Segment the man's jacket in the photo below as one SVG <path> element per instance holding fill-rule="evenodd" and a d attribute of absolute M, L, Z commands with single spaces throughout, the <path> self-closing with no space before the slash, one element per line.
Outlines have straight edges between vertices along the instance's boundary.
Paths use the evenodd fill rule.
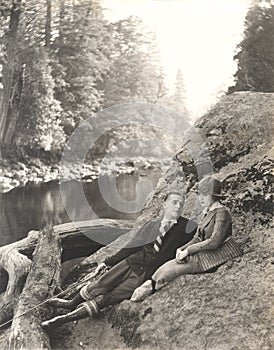
<path fill-rule="evenodd" d="M 175 258 L 177 248 L 181 247 L 190 241 L 193 237 L 196 231 L 197 226 L 194 222 L 180 216 L 177 223 L 173 225 L 163 238 L 161 248 L 158 253 L 154 248 L 154 243 L 156 239 L 160 234 L 159 230 L 161 222 L 161 219 L 150 222 L 140 228 L 131 244 L 123 248 L 111 257 L 106 258 L 104 262 L 109 266 L 113 266 L 125 259 L 132 270 L 140 276 L 145 271 L 145 279 L 150 278 L 153 274 L 161 265 L 170 260 Z"/>

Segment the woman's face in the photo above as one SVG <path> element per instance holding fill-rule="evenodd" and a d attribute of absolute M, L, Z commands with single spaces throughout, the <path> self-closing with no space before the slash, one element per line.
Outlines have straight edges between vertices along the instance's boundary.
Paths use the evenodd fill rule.
<path fill-rule="evenodd" d="M 213 203 L 213 199 L 211 195 L 209 194 L 207 194 L 199 193 L 199 201 L 202 207 L 208 207 Z"/>

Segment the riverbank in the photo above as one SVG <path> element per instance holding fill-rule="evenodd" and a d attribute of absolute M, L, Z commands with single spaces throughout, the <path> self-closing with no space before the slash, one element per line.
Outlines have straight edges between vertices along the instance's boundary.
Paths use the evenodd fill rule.
<path fill-rule="evenodd" d="M 61 167 L 61 163 L 53 164 L 46 164 L 37 158 L 30 160 L 26 163 L 14 160 L 1 160 L 0 165 L 0 193 L 5 193 L 17 187 L 26 185 L 28 183 L 32 183 L 36 184 L 56 180 L 60 180 L 64 181 L 69 180 L 81 180 L 85 182 L 91 182 L 99 177 L 99 175 L 114 174 L 117 176 L 121 174 L 130 174 L 139 171 L 153 170 L 160 171 L 170 163 L 170 159 L 165 159 L 161 160 L 154 158 L 147 159 L 139 157 L 130 161 L 120 158 L 111 161 L 105 162 L 94 161 L 89 163 L 75 163 L 66 168 Z"/>

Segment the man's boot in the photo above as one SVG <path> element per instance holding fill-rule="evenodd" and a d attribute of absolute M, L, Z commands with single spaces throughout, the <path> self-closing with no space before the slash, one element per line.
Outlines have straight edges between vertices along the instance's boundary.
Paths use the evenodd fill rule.
<path fill-rule="evenodd" d="M 81 319 L 86 318 L 90 315 L 89 314 L 84 306 L 81 306 L 76 309 L 77 310 L 72 311 L 67 314 L 59 316 L 57 316 L 49 320 L 45 321 L 44 321 L 40 324 L 44 327 L 57 327 L 66 323 L 77 320 Z"/>
<path fill-rule="evenodd" d="M 101 289 L 103 288 L 94 288 L 94 286 L 92 283 L 88 283 L 83 287 L 82 287 L 80 291 L 72 300 L 68 300 L 57 298 L 52 298 L 47 302 L 52 306 L 58 308 L 64 308 L 70 310 L 72 310 L 78 305 L 85 301 L 93 299 L 101 294 L 105 291 Z"/>
<path fill-rule="evenodd" d="M 64 308 L 70 310 L 76 309 L 75 308 L 75 307 L 85 301 L 81 296 L 80 293 L 77 293 L 75 297 L 71 300 L 67 300 L 59 298 L 51 298 L 48 302 L 50 305 L 56 308 Z"/>
<path fill-rule="evenodd" d="M 81 304 L 76 310 L 72 311 L 67 314 L 59 316 L 57 316 L 49 320 L 43 322 L 40 324 L 44 327 L 54 327 L 62 325 L 66 323 L 85 318 L 90 317 L 96 317 L 100 311 L 100 304 L 102 297 L 102 296 L 95 298 L 95 300 L 87 301 Z"/>

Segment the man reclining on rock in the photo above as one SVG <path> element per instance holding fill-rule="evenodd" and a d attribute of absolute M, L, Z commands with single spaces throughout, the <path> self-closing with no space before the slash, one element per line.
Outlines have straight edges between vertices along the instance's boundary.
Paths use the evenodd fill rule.
<path fill-rule="evenodd" d="M 107 266 L 112 266 L 94 285 L 87 283 L 72 300 L 68 300 L 53 298 L 48 302 L 53 306 L 58 307 L 65 308 L 72 311 L 64 315 L 58 316 L 46 321 L 42 322 L 42 326 L 57 326 L 69 322 L 91 316 L 95 316 L 105 307 L 116 304 L 126 299 L 130 299 L 135 289 L 152 276 L 157 269 L 166 262 L 174 258 L 178 248 L 190 241 L 193 237 L 196 230 L 196 223 L 180 216 L 184 202 L 183 194 L 178 189 L 170 189 L 167 196 L 164 206 L 164 214 L 156 220 L 146 224 L 140 228 L 130 245 L 123 248 L 115 254 L 105 259 L 104 263 L 98 265 L 97 270 L 98 271 Z"/>

